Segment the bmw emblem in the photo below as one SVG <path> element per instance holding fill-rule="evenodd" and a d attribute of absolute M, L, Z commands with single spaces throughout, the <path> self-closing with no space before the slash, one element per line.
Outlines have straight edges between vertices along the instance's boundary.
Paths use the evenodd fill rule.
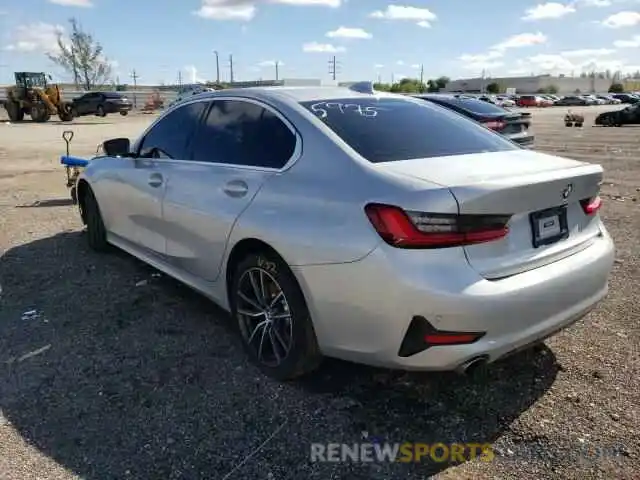
<path fill-rule="evenodd" d="M 562 190 L 562 197 L 565 201 L 569 197 L 573 190 L 573 185 L 574 184 L 570 183 Z"/>

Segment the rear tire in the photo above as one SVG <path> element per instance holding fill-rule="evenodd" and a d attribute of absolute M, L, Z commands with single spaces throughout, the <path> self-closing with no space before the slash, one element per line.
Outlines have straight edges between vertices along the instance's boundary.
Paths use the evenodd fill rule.
<path fill-rule="evenodd" d="M 10 122 L 21 122 L 24 118 L 24 112 L 18 102 L 7 101 L 5 105 Z"/>
<path fill-rule="evenodd" d="M 302 292 L 293 274 L 286 263 L 278 255 L 268 252 L 262 252 L 248 255 L 236 265 L 230 287 L 229 295 L 232 317 L 238 325 L 244 348 L 251 360 L 266 375 L 279 380 L 289 380 L 308 374 L 318 367 L 322 359 L 308 308 Z"/>
<path fill-rule="evenodd" d="M 66 122 L 73 120 L 74 116 L 73 107 L 72 109 L 71 105 L 66 104 L 61 106 L 58 115 L 61 121 Z"/>
<path fill-rule="evenodd" d="M 97 200 L 91 188 L 87 188 L 86 192 L 83 199 L 82 205 L 84 216 L 86 220 L 86 231 L 89 247 L 96 252 L 105 252 L 109 250 L 109 246 L 107 239 L 106 230 Z"/>
<path fill-rule="evenodd" d="M 128 115 L 128 111 L 120 111 L 120 115 L 122 116 L 126 116 Z"/>

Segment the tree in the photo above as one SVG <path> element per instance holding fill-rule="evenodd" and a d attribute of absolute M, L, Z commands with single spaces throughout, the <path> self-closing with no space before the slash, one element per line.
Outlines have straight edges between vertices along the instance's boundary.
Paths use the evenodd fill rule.
<path fill-rule="evenodd" d="M 620 83 L 612 83 L 612 84 L 609 89 L 609 93 L 624 93 L 624 85 Z"/>
<path fill-rule="evenodd" d="M 403 79 L 395 83 L 391 86 L 390 91 L 396 93 L 419 93 L 425 91 L 425 85 L 421 83 L 418 79 L 407 78 L 403 78 Z"/>
<path fill-rule="evenodd" d="M 427 91 L 431 93 L 439 92 L 440 89 L 439 88 L 435 79 L 429 79 L 427 82 Z"/>
<path fill-rule="evenodd" d="M 110 79 L 112 71 L 111 63 L 103 56 L 103 49 L 100 43 L 95 40 L 92 35 L 82 30 L 76 19 L 72 17 L 69 21 L 71 28 L 71 36 L 67 42 L 62 33 L 58 31 L 57 38 L 58 53 L 47 55 L 50 60 L 72 75 L 76 86 L 81 85 L 84 89 L 88 90 L 97 85 L 103 85 Z"/>
<path fill-rule="evenodd" d="M 437 85 L 438 89 L 442 89 L 446 88 L 447 84 L 450 82 L 450 78 L 445 76 L 441 76 L 435 80 L 435 84 Z"/>
<path fill-rule="evenodd" d="M 374 83 L 373 88 L 374 86 L 374 90 L 384 92 L 389 92 L 391 88 L 392 87 L 388 84 L 384 83 Z"/>
<path fill-rule="evenodd" d="M 496 82 L 492 82 L 487 85 L 486 86 L 486 92 L 492 94 L 496 94 L 500 93 L 500 85 Z"/>

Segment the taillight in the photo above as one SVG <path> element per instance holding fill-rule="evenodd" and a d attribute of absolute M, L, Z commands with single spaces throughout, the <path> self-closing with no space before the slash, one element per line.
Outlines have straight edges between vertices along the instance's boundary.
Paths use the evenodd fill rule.
<path fill-rule="evenodd" d="M 598 196 L 595 197 L 581 200 L 580 203 L 585 214 L 588 215 L 594 215 L 600 208 L 602 204 L 602 199 Z"/>
<path fill-rule="evenodd" d="M 413 211 L 407 211 L 395 206 L 379 204 L 370 204 L 365 207 L 366 215 L 381 238 L 388 244 L 398 248 L 443 248 L 483 243 L 497 240 L 505 237 L 508 232 L 508 222 L 511 215 L 464 215 L 429 213 Z"/>
<path fill-rule="evenodd" d="M 457 345 L 473 343 L 484 335 L 481 333 L 465 333 L 450 332 L 446 333 L 434 333 L 425 335 L 424 340 L 427 344 L 435 346 L 440 345 Z"/>
<path fill-rule="evenodd" d="M 486 122 L 483 122 L 483 125 L 490 129 L 498 131 L 504 129 L 505 125 L 506 125 L 504 122 L 500 121 L 490 121 Z"/>

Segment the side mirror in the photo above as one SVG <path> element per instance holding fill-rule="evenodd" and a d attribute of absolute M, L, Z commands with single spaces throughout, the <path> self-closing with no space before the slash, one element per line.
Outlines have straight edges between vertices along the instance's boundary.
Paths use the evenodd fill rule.
<path fill-rule="evenodd" d="M 127 138 L 115 138 L 103 142 L 102 147 L 103 152 L 108 156 L 125 156 L 129 155 L 130 151 L 130 140 Z"/>

